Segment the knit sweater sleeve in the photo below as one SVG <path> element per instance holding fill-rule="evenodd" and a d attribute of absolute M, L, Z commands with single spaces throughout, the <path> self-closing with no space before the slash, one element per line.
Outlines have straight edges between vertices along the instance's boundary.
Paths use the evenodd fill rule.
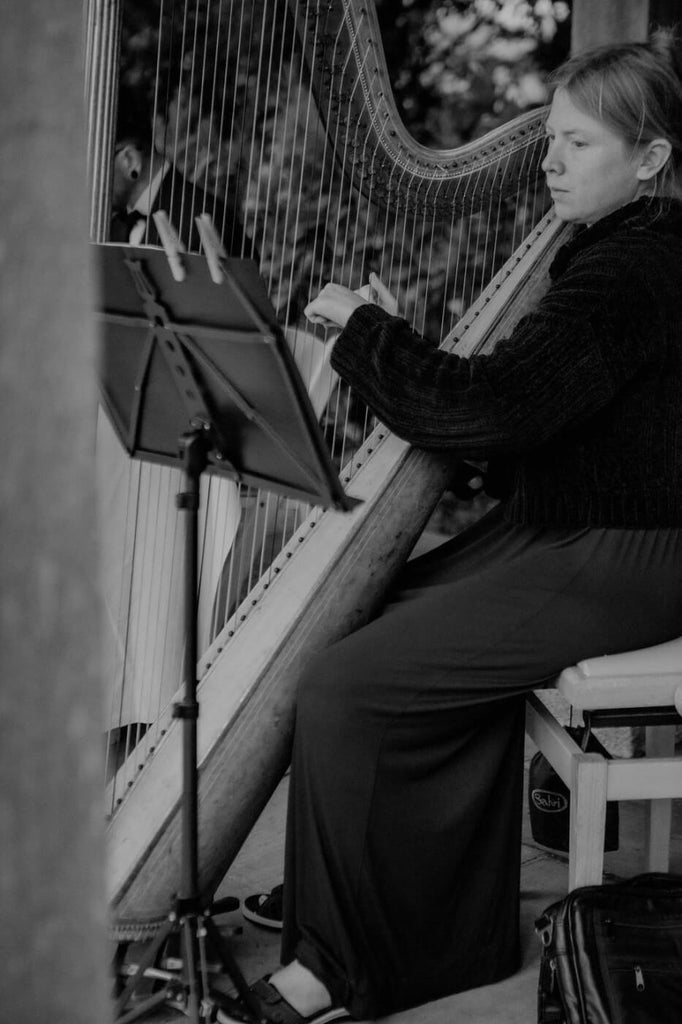
<path fill-rule="evenodd" d="M 335 342 L 331 364 L 390 429 L 413 444 L 426 449 L 455 451 L 463 456 L 482 458 L 532 449 L 559 432 L 579 426 L 605 405 L 654 357 L 657 336 L 656 309 L 644 269 L 632 255 L 613 244 L 583 253 L 552 286 L 533 312 L 521 319 L 509 337 L 499 341 L 491 354 L 465 358 L 439 349 L 436 344 L 416 334 L 403 319 L 390 316 L 374 304 L 358 307 Z"/>

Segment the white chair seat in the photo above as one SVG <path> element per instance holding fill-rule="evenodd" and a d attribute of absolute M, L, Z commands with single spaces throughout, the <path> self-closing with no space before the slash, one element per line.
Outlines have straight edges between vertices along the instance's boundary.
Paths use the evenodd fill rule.
<path fill-rule="evenodd" d="M 647 725 L 646 757 L 607 759 L 599 754 L 583 751 L 535 693 L 527 698 L 526 730 L 538 749 L 543 753 L 571 793 L 568 889 L 583 885 L 599 884 L 602 880 L 604 835 L 607 800 L 649 800 L 648 869 L 654 871 L 668 870 L 672 798 L 682 798 L 682 756 L 675 756 L 675 725 Z M 557 688 L 573 709 L 582 712 L 636 708 L 674 708 L 682 716 L 682 638 L 649 648 L 585 660 L 563 671 L 557 681 Z"/>
<path fill-rule="evenodd" d="M 557 682 L 557 688 L 573 707 L 579 710 L 640 707 L 682 707 L 682 637 L 660 645 L 619 654 L 587 659 L 563 671 Z"/>

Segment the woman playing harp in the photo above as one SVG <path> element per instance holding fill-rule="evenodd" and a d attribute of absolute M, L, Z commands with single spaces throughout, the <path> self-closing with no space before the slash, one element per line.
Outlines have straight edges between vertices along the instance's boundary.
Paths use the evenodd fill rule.
<path fill-rule="evenodd" d="M 518 966 L 520 836 L 525 693 L 551 682 L 565 666 L 583 658 L 660 643 L 678 634 L 682 613 L 682 390 L 682 65 L 672 38 L 659 34 L 651 43 L 608 47 L 572 59 L 558 72 L 547 125 L 548 147 L 543 166 L 558 217 L 578 228 L 552 263 L 550 291 L 492 354 L 467 358 L 443 352 L 397 317 L 346 288 L 329 284 L 307 308 L 309 318 L 342 328 L 331 361 L 385 423 L 417 446 L 476 458 L 509 460 L 514 470 L 508 495 L 475 527 L 408 565 L 381 616 L 309 662 L 299 685 L 285 863 L 282 968 L 253 987 L 264 1019 L 293 1022 L 376 1017 L 508 976 Z"/>

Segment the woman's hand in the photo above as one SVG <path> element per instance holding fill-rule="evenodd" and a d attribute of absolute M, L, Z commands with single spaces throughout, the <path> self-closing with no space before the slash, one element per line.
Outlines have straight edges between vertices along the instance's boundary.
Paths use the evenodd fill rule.
<path fill-rule="evenodd" d="M 351 314 L 362 305 L 370 303 L 377 304 L 393 315 L 397 312 L 397 300 L 375 274 L 371 272 L 368 284 L 355 292 L 341 285 L 330 283 L 325 286 L 317 297 L 309 303 L 303 312 L 310 322 L 328 327 L 344 328 Z"/>
<path fill-rule="evenodd" d="M 396 298 L 373 271 L 369 276 L 369 284 L 364 286 L 358 290 L 358 294 L 369 302 L 378 305 L 391 315 L 397 315 L 398 309 L 398 303 Z"/>
<path fill-rule="evenodd" d="M 357 293 L 341 285 L 330 283 L 325 286 L 317 297 L 309 303 L 303 313 L 311 323 L 320 324 L 326 327 L 345 327 L 350 315 L 360 306 L 366 304 L 366 300 Z"/>

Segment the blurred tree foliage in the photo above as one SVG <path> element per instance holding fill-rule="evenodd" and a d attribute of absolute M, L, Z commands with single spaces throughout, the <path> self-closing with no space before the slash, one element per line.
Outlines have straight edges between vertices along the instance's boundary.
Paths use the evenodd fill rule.
<path fill-rule="evenodd" d="M 420 142 L 439 147 L 454 147 L 479 136 L 525 110 L 546 103 L 548 73 L 568 56 L 570 45 L 570 3 L 547 0 L 376 0 L 394 93 L 406 125 Z"/>

